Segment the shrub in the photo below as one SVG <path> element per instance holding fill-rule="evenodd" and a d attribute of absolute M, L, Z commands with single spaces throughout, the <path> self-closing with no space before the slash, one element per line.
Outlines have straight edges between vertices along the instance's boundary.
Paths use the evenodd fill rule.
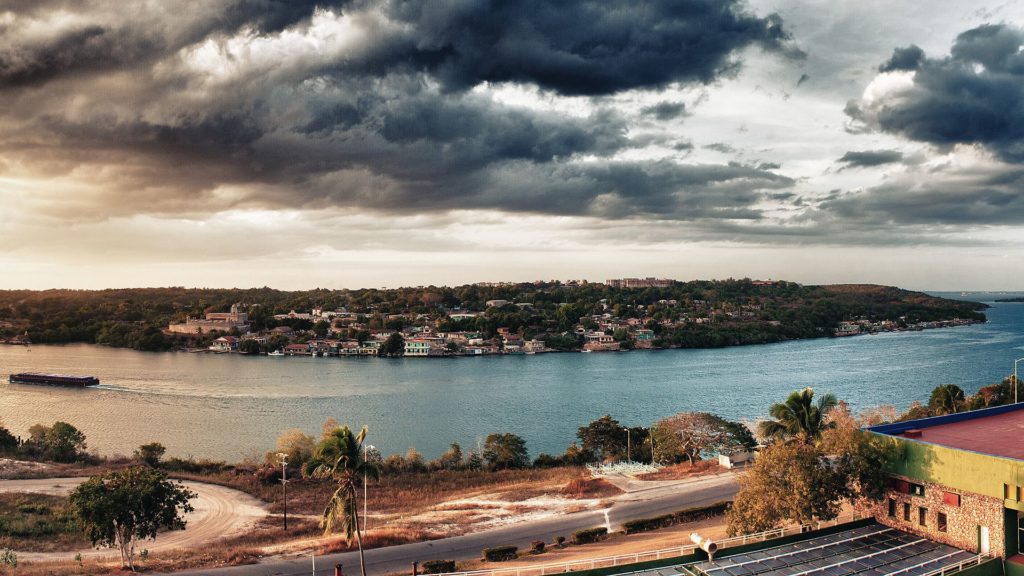
<path fill-rule="evenodd" d="M 557 546 L 560 548 L 564 547 L 566 539 L 564 536 L 557 536 L 555 540 Z"/>
<path fill-rule="evenodd" d="M 654 517 L 634 520 L 623 523 L 623 531 L 627 534 L 633 534 L 662 528 L 674 525 L 697 521 L 718 516 L 725 514 L 729 506 L 729 502 L 721 502 L 707 506 L 685 509 L 670 514 Z"/>
<path fill-rule="evenodd" d="M 437 574 L 453 572 L 456 570 L 456 562 L 453 560 L 430 560 L 426 561 L 421 564 L 421 570 L 423 574 Z"/>
<path fill-rule="evenodd" d="M 599 541 L 603 539 L 607 536 L 608 532 L 607 528 L 603 527 L 580 530 L 572 534 L 572 543 L 578 545 L 591 543 Z"/>
<path fill-rule="evenodd" d="M 498 562 L 513 560 L 517 558 L 517 554 L 518 548 L 515 546 L 499 546 L 497 547 L 487 548 L 482 551 L 483 559 L 487 561 Z"/>
<path fill-rule="evenodd" d="M 545 548 L 545 542 L 537 540 L 539 541 L 532 541 L 531 544 L 531 551 L 530 549 L 531 554 L 540 554 L 544 552 Z"/>

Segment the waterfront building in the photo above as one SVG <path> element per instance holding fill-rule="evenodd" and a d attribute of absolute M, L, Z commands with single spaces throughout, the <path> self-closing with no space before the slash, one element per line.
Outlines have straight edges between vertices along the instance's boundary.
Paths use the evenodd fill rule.
<path fill-rule="evenodd" d="M 228 313 L 207 313 L 204 319 L 187 318 L 185 323 L 171 324 L 167 327 L 168 332 L 176 334 L 208 334 L 214 332 L 228 332 L 234 329 L 241 333 L 249 332 L 248 314 L 240 311 L 239 304 L 234 304 Z"/>
<path fill-rule="evenodd" d="M 897 446 L 899 457 L 890 465 L 891 479 L 885 499 L 873 507 L 872 512 L 879 523 L 969 551 L 1001 557 L 1006 560 L 1005 573 L 1009 576 L 1024 576 L 1024 511 L 1024 404 L 1015 404 L 968 412 L 869 427 L 870 432 L 891 440 Z"/>
<path fill-rule="evenodd" d="M 225 336 L 215 339 L 209 348 L 209 349 L 216 352 L 228 352 L 237 351 L 238 347 L 238 339 L 232 336 Z"/>

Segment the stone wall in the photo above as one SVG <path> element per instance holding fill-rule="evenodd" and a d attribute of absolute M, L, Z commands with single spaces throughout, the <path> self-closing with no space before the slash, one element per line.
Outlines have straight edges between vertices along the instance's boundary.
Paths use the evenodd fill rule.
<path fill-rule="evenodd" d="M 890 489 L 883 500 L 871 507 L 872 516 L 880 523 L 907 532 L 916 534 L 972 552 L 978 552 L 978 526 L 987 526 L 989 531 L 990 552 L 996 556 L 1005 556 L 1005 532 L 1002 500 L 958 490 L 905 477 L 895 476 L 900 479 L 924 485 L 924 496 L 915 496 Z M 944 503 L 943 497 L 944 491 L 960 495 L 960 506 L 956 507 Z M 947 515 L 947 532 L 938 532 L 938 515 L 941 511 Z M 919 506 L 927 509 L 925 526 L 919 525 Z M 896 500 L 896 513 L 894 517 L 889 517 L 889 497 Z M 911 504 L 910 521 L 904 521 L 904 503 Z"/>

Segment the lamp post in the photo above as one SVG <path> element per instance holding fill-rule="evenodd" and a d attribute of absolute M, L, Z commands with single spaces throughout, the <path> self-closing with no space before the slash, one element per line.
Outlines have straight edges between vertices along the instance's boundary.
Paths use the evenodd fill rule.
<path fill-rule="evenodd" d="M 376 450 L 374 446 L 364 444 L 363 447 L 364 485 L 364 505 L 363 526 L 364 530 L 368 529 L 368 501 L 367 464 L 368 466 L 367 458 L 368 450 L 372 449 Z"/>
<path fill-rule="evenodd" d="M 283 527 L 286 532 L 288 528 L 287 517 L 287 462 L 288 454 L 284 453 L 276 453 L 281 463 L 282 469 L 282 476 L 281 481 L 283 489 L 284 514 L 283 519 Z"/>
<path fill-rule="evenodd" d="M 1014 361 L 1014 380 L 1013 384 L 1014 388 L 1014 403 L 1016 404 L 1018 401 L 1018 395 L 1017 391 L 1018 387 L 1018 381 L 1017 377 L 1018 371 L 1018 363 L 1024 360 L 1024 358 L 1020 358 L 1015 360 Z"/>
<path fill-rule="evenodd" d="M 631 462 L 631 433 L 629 428 L 625 426 L 621 427 L 627 432 L 627 462 Z"/>

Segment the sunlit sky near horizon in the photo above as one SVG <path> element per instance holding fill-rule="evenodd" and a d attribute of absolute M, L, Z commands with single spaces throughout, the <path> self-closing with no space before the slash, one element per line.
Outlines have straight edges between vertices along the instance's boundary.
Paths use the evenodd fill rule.
<path fill-rule="evenodd" d="M 1024 3 L 1012 2 L 763 0 L 654 0 L 636 3 L 446 0 L 367 1 L 199 0 L 0 0 L 0 288 L 162 286 L 337 288 L 644 276 L 684 279 L 740 277 L 787 279 L 805 283 L 871 282 L 925 290 L 1011 290 L 1024 288 Z"/>

